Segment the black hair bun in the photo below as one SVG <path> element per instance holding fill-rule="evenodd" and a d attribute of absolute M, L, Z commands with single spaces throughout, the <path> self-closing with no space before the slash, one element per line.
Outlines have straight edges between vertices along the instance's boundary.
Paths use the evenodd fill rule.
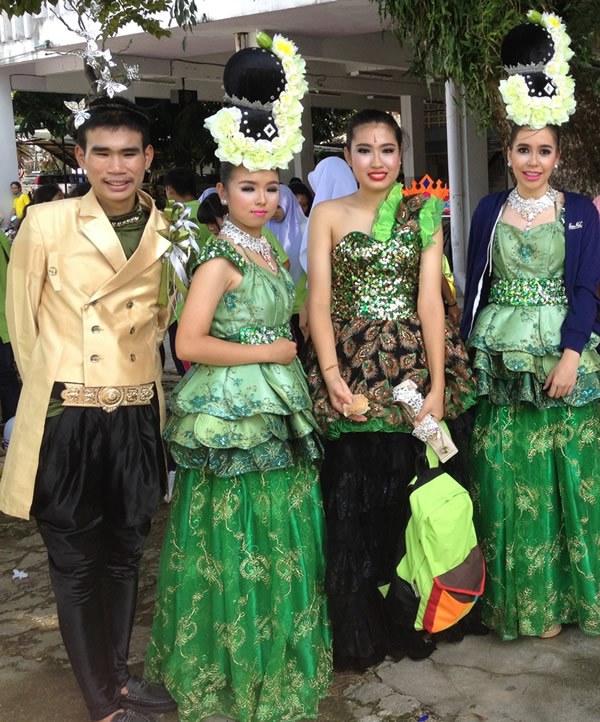
<path fill-rule="evenodd" d="M 241 100 L 249 103 L 271 104 L 277 99 L 285 87 L 285 75 L 281 61 L 271 52 L 262 48 L 251 47 L 240 50 L 231 57 L 225 66 L 223 80 L 225 90 L 228 96 L 237 104 Z"/>
<path fill-rule="evenodd" d="M 546 65 L 554 55 L 555 49 L 554 42 L 549 32 L 540 25 L 532 23 L 526 23 L 513 28 L 505 37 L 501 47 L 501 60 L 505 68 L 509 69 L 518 67 L 524 69 L 537 67 L 541 70 L 541 66 Z"/>

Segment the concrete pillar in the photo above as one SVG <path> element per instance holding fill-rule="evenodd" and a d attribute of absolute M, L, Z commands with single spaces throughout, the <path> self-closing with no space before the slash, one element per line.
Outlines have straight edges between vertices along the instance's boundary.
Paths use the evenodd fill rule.
<path fill-rule="evenodd" d="M 424 115 L 424 103 L 423 98 L 404 95 L 400 99 L 400 105 L 401 125 L 407 136 L 404 141 L 402 164 L 406 186 L 410 185 L 414 179 L 418 180 L 427 172 L 426 163 L 425 138 Z"/>
<path fill-rule="evenodd" d="M 301 152 L 294 156 L 293 162 L 287 172 L 282 172 L 282 180 L 287 183 L 292 176 L 301 178 L 304 183 L 307 183 L 307 174 L 314 169 L 314 144 L 312 128 L 312 111 L 310 101 L 310 97 L 308 94 L 303 97 L 303 109 L 301 127 L 302 133 L 305 140 Z"/>
<path fill-rule="evenodd" d="M 10 191 L 10 183 L 19 178 L 16 148 L 15 129 L 9 72 L 1 72 L 0 77 L 0 136 L 3 140 L 0 144 L 0 215 L 4 216 L 3 227 L 8 220 L 8 215 L 12 206 L 13 197 Z"/>
<path fill-rule="evenodd" d="M 471 216 L 479 200 L 489 192 L 487 140 L 486 135 L 478 132 L 474 121 L 467 112 L 464 98 L 460 90 L 451 80 L 446 85 L 446 105 L 449 183 L 450 187 L 451 238 L 455 280 L 458 287 L 463 290 L 465 281 L 467 247 Z"/>

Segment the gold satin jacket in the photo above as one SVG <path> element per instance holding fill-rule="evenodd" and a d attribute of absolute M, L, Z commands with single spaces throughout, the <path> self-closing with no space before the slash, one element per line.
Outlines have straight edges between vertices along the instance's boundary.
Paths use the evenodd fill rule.
<path fill-rule="evenodd" d="M 163 257 L 170 243 L 157 232 L 169 226 L 148 195 L 139 193 L 141 203 L 151 212 L 137 249 L 128 261 L 117 236 L 94 194 L 91 190 L 85 197 L 34 205 L 30 208 L 14 242 L 8 268 L 6 314 L 12 346 L 23 385 L 15 422 L 0 484 L 0 510 L 17 517 L 29 518 L 48 404 L 54 381 L 78 382 L 90 386 L 120 386 L 155 382 L 159 393 L 161 417 L 164 421 L 164 400 L 161 387 L 162 368 L 158 351 L 169 322 L 169 309 L 158 304 Z"/>

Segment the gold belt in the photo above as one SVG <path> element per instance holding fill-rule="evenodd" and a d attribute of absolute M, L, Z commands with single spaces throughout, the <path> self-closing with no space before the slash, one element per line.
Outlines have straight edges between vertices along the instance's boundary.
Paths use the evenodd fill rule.
<path fill-rule="evenodd" d="M 150 383 L 131 386 L 113 386 L 89 387 L 79 383 L 64 382 L 65 387 L 60 394 L 63 401 L 63 406 L 98 407 L 109 413 L 121 406 L 138 406 L 149 405 L 154 395 L 154 384 Z"/>

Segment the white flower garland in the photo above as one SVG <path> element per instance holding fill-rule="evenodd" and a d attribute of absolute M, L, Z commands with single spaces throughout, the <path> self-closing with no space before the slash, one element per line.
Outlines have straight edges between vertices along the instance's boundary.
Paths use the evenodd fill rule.
<path fill-rule="evenodd" d="M 264 33 L 259 33 L 256 38 L 260 46 L 273 52 L 281 61 L 285 76 L 285 88 L 273 104 L 272 114 L 279 134 L 272 140 L 249 138 L 241 132 L 242 113 L 238 107 L 223 108 L 205 120 L 205 125 L 211 133 L 218 146 L 216 154 L 220 160 L 237 165 L 243 165 L 250 171 L 286 168 L 295 153 L 300 152 L 304 139 L 300 130 L 301 124 L 302 108 L 301 99 L 309 88 L 305 78 L 306 65 L 293 42 L 277 33 L 272 40 Z"/>
<path fill-rule="evenodd" d="M 565 123 L 574 112 L 576 107 L 574 92 L 575 84 L 569 73 L 569 60 L 574 56 L 570 46 L 571 40 L 560 17 L 552 13 L 529 11 L 527 17 L 530 22 L 539 24 L 547 30 L 554 43 L 554 55 L 544 68 L 544 72 L 555 84 L 557 91 L 553 97 L 530 97 L 528 91 L 527 84 L 522 74 L 514 74 L 500 82 L 499 89 L 505 104 L 508 118 L 518 126 L 527 126 L 538 129 L 548 125 L 559 125 Z"/>

